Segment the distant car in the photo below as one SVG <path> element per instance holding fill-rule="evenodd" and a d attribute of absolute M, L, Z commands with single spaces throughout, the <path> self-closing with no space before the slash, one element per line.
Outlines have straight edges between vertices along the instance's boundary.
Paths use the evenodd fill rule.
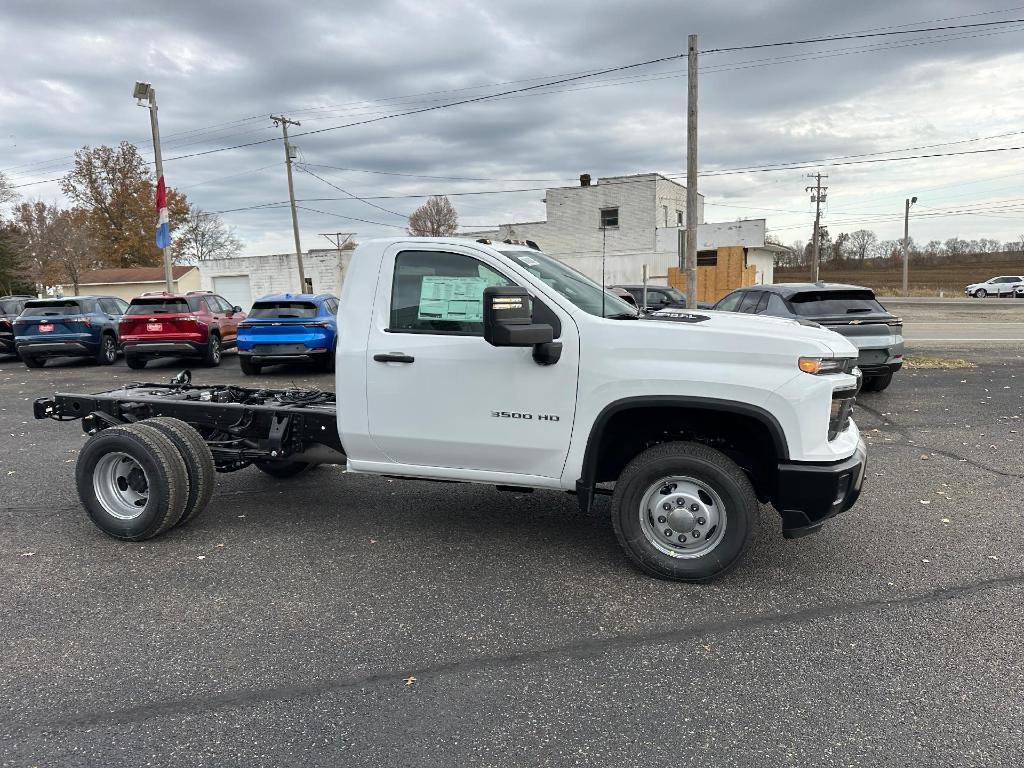
<path fill-rule="evenodd" d="M 644 305 L 644 285 L 615 285 L 612 290 L 619 289 L 626 291 L 633 296 L 635 305 L 647 312 L 654 312 L 662 309 L 673 308 L 686 308 L 686 295 L 672 287 L 648 285 L 646 289 L 646 305 Z"/>
<path fill-rule="evenodd" d="M 103 365 L 111 365 L 116 361 L 118 350 L 118 323 L 128 305 L 123 299 L 110 296 L 75 296 L 71 297 L 27 300 L 21 313 L 14 322 L 14 339 L 16 352 L 28 368 L 42 368 L 50 357 L 88 357 Z"/>
<path fill-rule="evenodd" d="M 133 299 L 120 324 L 120 335 L 127 365 L 133 369 L 143 369 L 150 359 L 165 357 L 197 358 L 210 366 L 219 366 L 224 349 L 235 347 L 238 324 L 247 317 L 241 306 L 233 306 L 222 297 L 211 292 L 199 291 L 180 294 L 162 292 L 146 293 Z"/>
<path fill-rule="evenodd" d="M 11 295 L 7 296 L 0 296 L 0 355 L 16 355 L 13 324 L 16 318 L 23 310 L 26 302 L 34 298 L 33 296 L 22 296 Z"/>
<path fill-rule="evenodd" d="M 337 333 L 338 298 L 330 294 L 276 294 L 262 297 L 254 303 L 248 317 L 238 328 L 238 352 L 241 370 L 248 375 L 259 374 L 264 365 L 300 360 L 313 361 L 321 370 L 334 371 Z"/>
<path fill-rule="evenodd" d="M 998 276 L 981 283 L 977 283 L 966 286 L 964 292 L 968 297 L 983 298 L 990 296 L 1011 296 L 1024 294 L 1024 276 Z"/>
<path fill-rule="evenodd" d="M 904 347 L 902 332 L 902 319 L 891 314 L 880 304 L 870 289 L 858 286 L 820 283 L 760 285 L 737 289 L 721 299 L 713 309 L 786 318 L 801 321 L 813 321 L 844 336 L 859 349 L 858 366 L 864 375 L 863 386 L 864 391 L 882 391 L 888 387 L 894 373 L 902 367 Z"/>

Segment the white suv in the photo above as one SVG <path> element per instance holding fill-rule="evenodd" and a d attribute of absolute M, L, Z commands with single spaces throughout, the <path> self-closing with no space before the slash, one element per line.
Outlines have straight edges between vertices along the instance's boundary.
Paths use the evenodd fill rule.
<path fill-rule="evenodd" d="M 1024 293 L 1024 276 L 998 276 L 981 283 L 977 283 L 966 286 L 964 293 L 969 297 L 984 298 L 990 295 L 999 296 L 1004 296 Z"/>

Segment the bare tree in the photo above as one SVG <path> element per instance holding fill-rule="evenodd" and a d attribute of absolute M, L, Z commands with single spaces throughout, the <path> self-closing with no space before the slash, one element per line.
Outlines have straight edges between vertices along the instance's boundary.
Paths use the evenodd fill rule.
<path fill-rule="evenodd" d="M 410 214 L 408 231 L 409 235 L 441 237 L 453 235 L 458 227 L 458 217 L 456 211 L 446 196 L 433 196 Z"/>
<path fill-rule="evenodd" d="M 38 291 L 42 291 L 48 284 L 52 284 L 56 277 L 55 261 L 51 252 L 56 236 L 58 209 L 41 201 L 36 201 L 32 203 L 24 202 L 14 208 L 15 222 L 18 228 L 16 246 L 21 256 L 20 260 L 28 272 L 28 277 L 36 286 Z"/>
<path fill-rule="evenodd" d="M 185 220 L 177 232 L 173 247 L 176 261 L 191 264 L 218 258 L 230 258 L 238 255 L 242 248 L 242 243 L 235 235 L 232 229 L 226 225 L 218 215 L 201 211 L 197 207 L 190 205 Z"/>
<path fill-rule="evenodd" d="M 865 229 L 859 229 L 849 234 L 848 242 L 852 255 L 860 261 L 863 261 L 872 252 L 877 241 L 877 237 L 873 231 Z"/>
<path fill-rule="evenodd" d="M 83 273 L 98 266 L 98 248 L 97 239 L 91 226 L 88 212 L 80 208 L 76 208 L 69 210 L 60 210 L 55 217 L 50 250 L 55 275 L 73 286 L 74 295 L 79 295 L 81 277 Z"/>
<path fill-rule="evenodd" d="M 0 204 L 2 204 L 13 201 L 17 198 L 17 194 L 12 186 L 8 177 L 0 170 Z"/>

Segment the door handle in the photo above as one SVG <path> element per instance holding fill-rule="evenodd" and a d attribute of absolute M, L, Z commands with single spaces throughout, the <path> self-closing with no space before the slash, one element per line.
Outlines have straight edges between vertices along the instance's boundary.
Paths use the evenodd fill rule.
<path fill-rule="evenodd" d="M 380 362 L 413 363 L 415 358 L 412 356 L 406 355 L 402 353 L 378 353 L 373 356 L 374 361 Z"/>

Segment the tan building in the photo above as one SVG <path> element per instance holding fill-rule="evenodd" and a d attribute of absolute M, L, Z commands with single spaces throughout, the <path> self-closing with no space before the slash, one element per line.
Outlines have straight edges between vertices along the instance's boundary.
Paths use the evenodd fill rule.
<path fill-rule="evenodd" d="M 143 268 L 116 268 L 96 270 L 84 273 L 81 277 L 77 295 L 103 295 L 116 296 L 128 301 L 145 292 L 156 292 L 165 290 L 164 267 L 145 267 Z M 179 293 L 201 290 L 200 272 L 196 266 L 172 266 L 173 290 Z M 64 296 L 76 295 L 76 291 L 71 283 L 59 286 Z"/>

